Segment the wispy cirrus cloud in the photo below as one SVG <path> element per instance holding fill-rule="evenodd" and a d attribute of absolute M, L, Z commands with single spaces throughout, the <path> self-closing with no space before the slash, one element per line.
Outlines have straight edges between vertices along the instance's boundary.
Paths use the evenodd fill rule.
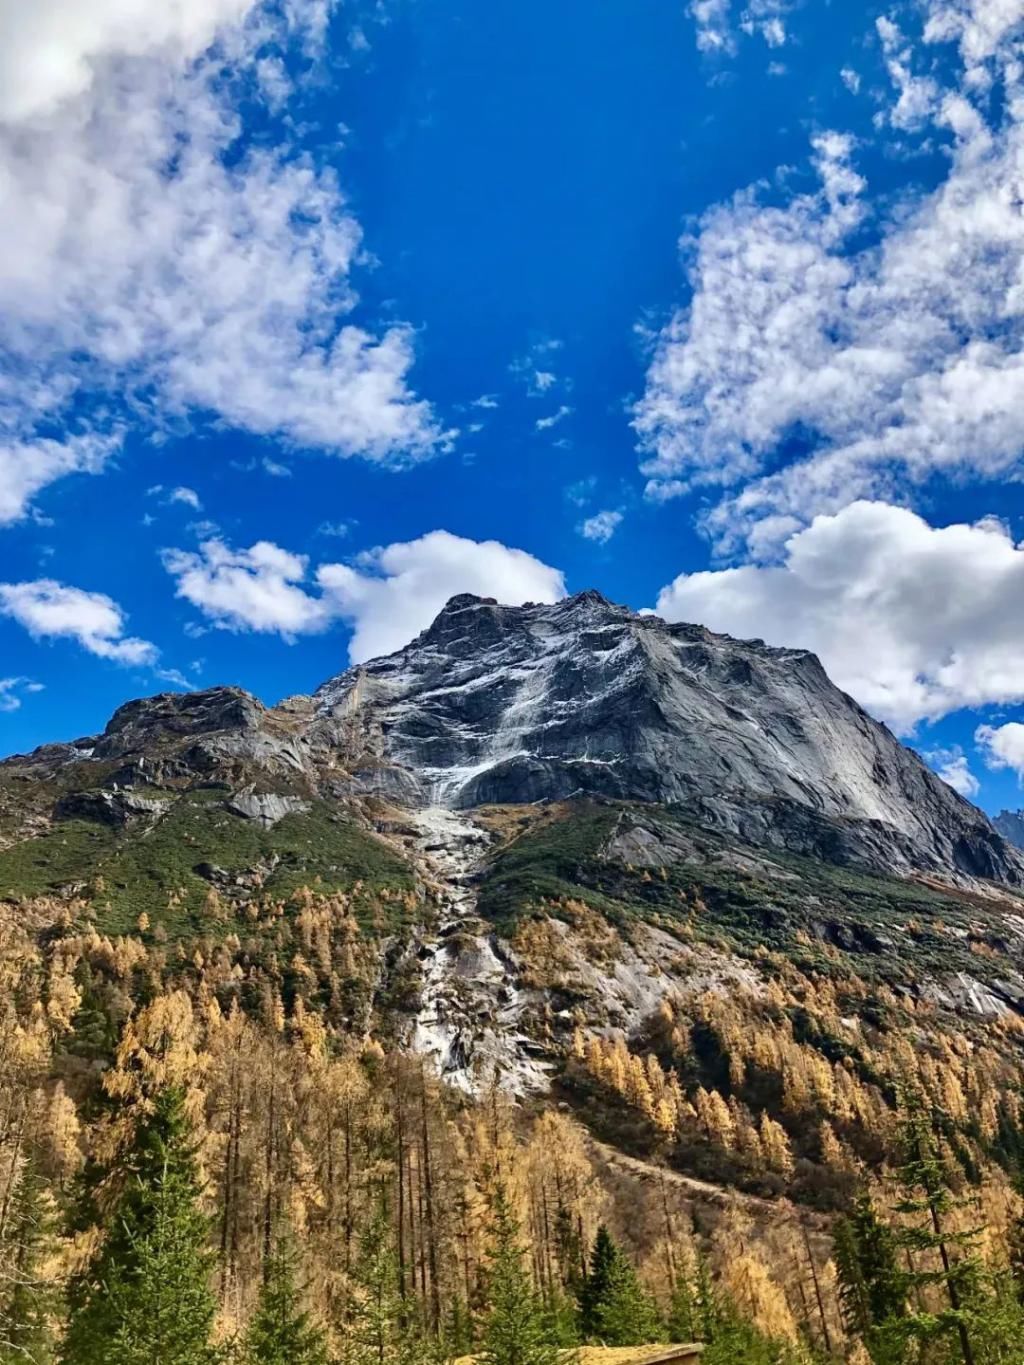
<path fill-rule="evenodd" d="M 35 693 L 44 690 L 42 684 L 25 677 L 0 678 L 0 713 L 9 713 L 19 710 L 22 705 L 23 695 Z"/>

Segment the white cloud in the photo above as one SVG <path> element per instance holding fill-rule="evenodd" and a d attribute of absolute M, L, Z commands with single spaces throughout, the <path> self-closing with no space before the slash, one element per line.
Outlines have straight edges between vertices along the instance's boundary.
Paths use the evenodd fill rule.
<path fill-rule="evenodd" d="M 687 10 L 694 22 L 698 49 L 707 54 L 730 55 L 736 52 L 738 31 L 750 36 L 760 34 L 769 46 L 776 47 L 785 44 L 787 36 L 783 16 L 789 7 L 788 0 L 751 0 L 745 5 L 734 4 L 732 0 L 691 0 Z"/>
<path fill-rule="evenodd" d="M 734 41 L 731 24 L 732 14 L 731 0 L 693 0 L 689 7 L 689 12 L 695 23 L 698 49 L 705 52 L 727 52 L 732 50 Z"/>
<path fill-rule="evenodd" d="M 307 576 L 308 558 L 285 551 L 271 542 L 260 541 L 248 549 L 235 550 L 216 538 L 204 541 L 198 552 L 167 550 L 163 556 L 165 568 L 177 579 L 176 595 L 201 610 L 216 626 L 229 630 L 279 633 L 288 638 L 324 630 L 331 622 L 331 613 L 321 599 L 312 597 L 300 586 Z"/>
<path fill-rule="evenodd" d="M 25 515 L 34 495 L 55 480 L 73 473 L 99 473 L 117 448 L 119 441 L 92 436 L 71 437 L 63 442 L 44 438 L 25 439 L 4 439 L 0 420 L 0 526 L 17 521 Z"/>
<path fill-rule="evenodd" d="M 1024 549 L 1015 545 L 1005 527 L 993 520 L 935 528 L 911 511 L 883 503 L 856 502 L 834 515 L 822 515 L 787 540 L 784 563 L 767 567 L 755 565 L 682 575 L 660 592 L 656 610 L 669 620 L 697 622 L 738 637 L 762 637 L 772 644 L 808 648 L 819 654 L 830 677 L 875 715 L 906 734 L 921 720 L 933 720 L 960 708 L 1024 701 Z"/>
<path fill-rule="evenodd" d="M 684 242 L 693 297 L 661 333 L 635 417 L 651 497 L 670 498 L 702 485 L 720 486 L 723 498 L 707 517 L 707 527 L 727 550 L 745 539 L 755 554 L 774 553 L 787 533 L 819 511 L 836 511 L 856 497 L 894 497 L 937 473 L 989 478 L 1017 471 L 1024 446 L 1024 231 L 1018 189 L 1024 170 L 1024 95 L 1019 71 L 1004 63 L 1008 95 L 991 127 L 964 89 L 940 91 L 914 84 L 907 45 L 895 28 L 885 30 L 891 61 L 901 68 L 890 117 L 906 127 L 928 117 L 952 142 L 948 175 L 934 192 L 896 204 L 888 220 L 870 224 L 881 233 L 877 245 L 860 246 L 857 233 L 869 221 L 864 182 L 854 169 L 855 142 L 834 132 L 813 141 L 820 188 L 769 205 L 752 189 L 706 215 L 696 236 Z M 789 437 L 811 452 L 779 465 Z M 974 49 L 986 52 L 996 40 L 974 39 Z"/>
<path fill-rule="evenodd" d="M 844 84 L 849 91 L 854 94 L 858 93 L 861 87 L 861 76 L 855 69 L 848 67 L 844 67 L 840 73 L 841 78 Z"/>
<path fill-rule="evenodd" d="M 876 21 L 876 28 L 881 42 L 889 76 L 899 95 L 895 105 L 879 116 L 878 123 L 888 121 L 896 128 L 908 131 L 918 128 L 934 116 L 940 106 L 942 93 L 937 82 L 931 76 L 915 76 L 912 70 L 913 52 L 897 25 L 889 17 L 881 16 Z"/>
<path fill-rule="evenodd" d="M 157 6 L 141 0 L 34 0 L 28 5 L 19 0 L 0 0 L 0 120 L 7 122 L 52 114 L 66 99 L 86 93 L 93 85 L 100 65 L 112 56 L 168 55 L 181 62 L 195 58 L 208 47 L 223 24 L 238 23 L 253 6 L 255 0 L 164 0 Z"/>
<path fill-rule="evenodd" d="M 168 502 L 182 504 L 197 510 L 201 510 L 202 505 L 198 494 L 191 488 L 180 486 L 172 490 L 168 497 Z"/>
<path fill-rule="evenodd" d="M 998 55 L 1011 55 L 1005 51 L 1010 41 L 1024 33 L 1024 14 L 1019 0 L 931 0 L 925 34 L 928 42 L 958 42 L 969 80 L 976 83 L 980 69 Z"/>
<path fill-rule="evenodd" d="M 983 755 L 987 767 L 997 770 L 1008 769 L 1014 771 L 1020 780 L 1024 781 L 1024 725 L 1017 722 L 1010 722 L 997 727 L 982 725 L 975 731 L 975 741 Z"/>
<path fill-rule="evenodd" d="M 951 748 L 928 751 L 921 754 L 942 780 L 967 799 L 972 799 L 980 792 L 980 782 L 970 769 L 967 757 L 958 745 Z"/>
<path fill-rule="evenodd" d="M 339 614 L 353 626 L 350 656 L 354 663 L 398 649 L 427 626 L 451 596 L 466 592 L 493 597 L 504 604 L 519 605 L 526 601 L 554 602 L 566 594 L 563 574 L 527 553 L 494 541 L 478 542 L 436 530 L 411 542 L 393 544 L 362 557 L 358 569 L 339 564 L 322 566 L 317 576 L 325 593 L 331 597 Z"/>
<path fill-rule="evenodd" d="M 543 418 L 538 419 L 535 423 L 535 430 L 540 431 L 549 430 L 572 414 L 573 408 L 563 403 L 556 412 Z"/>
<path fill-rule="evenodd" d="M 551 367 L 551 358 L 564 349 L 564 343 L 558 338 L 542 338 L 531 345 L 527 353 L 513 360 L 509 366 L 509 373 L 524 384 L 528 397 L 541 398 L 560 382 L 559 376 Z M 478 399 L 476 406 L 491 406 Z"/>
<path fill-rule="evenodd" d="M 63 585 L 55 580 L 42 579 L 35 581 L 0 585 L 0 615 L 10 616 L 36 639 L 70 638 L 75 640 L 87 651 L 99 657 L 130 665 L 152 665 L 159 653 L 150 642 L 125 635 L 125 613 L 109 596 Z"/>
<path fill-rule="evenodd" d="M 20 709 L 22 702 L 22 693 L 35 693 L 43 690 L 43 685 L 24 677 L 0 678 L 0 713 L 8 713 Z"/>
<path fill-rule="evenodd" d="M 178 580 L 177 595 L 191 602 L 219 628 L 279 633 L 288 638 L 321 631 L 342 620 L 354 630 L 349 653 L 354 663 L 400 648 L 430 623 L 450 596 L 468 591 L 517 605 L 527 600 L 551 602 L 565 595 L 563 575 L 525 552 L 492 541 L 477 542 L 437 530 L 414 541 L 389 545 L 359 556 L 354 565 L 324 563 L 311 576 L 308 559 L 263 541 L 248 549 L 234 550 L 220 541 L 206 542 L 197 553 L 174 550 L 165 553 L 165 567 Z"/>
<path fill-rule="evenodd" d="M 580 535 L 584 538 L 602 544 L 608 543 L 614 535 L 623 520 L 623 513 L 616 510 L 604 510 L 593 515 L 582 521 L 577 528 Z"/>
<path fill-rule="evenodd" d="M 15 478 L 0 511 L 7 521 L 24 513 L 32 494 L 69 469 L 100 467 L 95 435 L 82 432 L 59 448 L 38 438 L 41 423 L 59 421 L 77 396 L 76 412 L 101 411 L 105 400 L 128 398 L 134 419 L 159 429 L 168 419 L 213 417 L 236 427 L 337 455 L 401 464 L 425 457 L 448 442 L 430 410 L 406 385 L 413 358 L 413 331 L 398 323 L 377 334 L 351 321 L 357 300 L 351 275 L 361 253 L 361 232 L 331 169 L 319 169 L 286 141 L 243 141 L 240 108 L 261 93 L 260 68 L 295 44 L 297 26 L 310 42 L 327 17 L 319 0 L 288 0 L 289 28 L 269 0 L 172 0 L 156 6 L 136 0 L 0 0 L 0 359 L 8 379 L 0 382 L 0 446 Z"/>

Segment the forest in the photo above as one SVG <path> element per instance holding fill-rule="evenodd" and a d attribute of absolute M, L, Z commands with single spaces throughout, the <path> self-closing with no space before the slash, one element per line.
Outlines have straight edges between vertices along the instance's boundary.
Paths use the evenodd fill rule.
<path fill-rule="evenodd" d="M 44 896 L 0 907 L 0 1352 L 5 1362 L 357 1362 L 361 1365 L 478 1358 L 494 1365 L 551 1365 L 586 1344 L 623 1348 L 671 1342 L 702 1342 L 707 1365 L 849 1361 L 862 1365 L 977 1365 L 1024 1360 L 1024 1223 L 1019 1021 L 1009 1014 L 972 1033 L 882 985 L 810 975 L 782 957 L 767 963 L 766 986 L 724 994 L 667 980 L 664 999 L 629 1035 L 575 1020 L 547 1097 L 513 1096 L 494 1083 L 473 1095 L 445 1083 L 386 1020 L 365 1010 L 380 956 L 377 926 L 395 909 L 352 894 L 302 890 L 285 900 L 227 910 L 211 895 L 208 936 L 171 937 L 143 911 L 131 934 L 101 933 L 89 904 Z M 540 974 L 551 969 L 545 918 L 520 928 L 520 949 Z"/>

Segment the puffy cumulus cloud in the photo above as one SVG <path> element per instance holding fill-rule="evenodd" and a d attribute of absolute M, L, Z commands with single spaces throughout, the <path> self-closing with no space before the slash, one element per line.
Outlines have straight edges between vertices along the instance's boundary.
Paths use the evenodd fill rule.
<path fill-rule="evenodd" d="M 959 37 L 1003 75 L 1006 99 L 993 103 L 978 97 L 962 67 L 959 86 L 943 89 L 915 73 L 913 47 L 890 21 L 879 27 L 895 90 L 889 121 L 943 134 L 950 142 L 949 174 L 931 194 L 909 193 L 860 245 L 870 209 L 852 138 L 834 132 L 813 140 L 818 187 L 771 203 L 753 189 L 710 211 L 684 245 L 693 297 L 659 334 L 635 419 L 650 496 L 665 499 L 708 484 L 723 490 L 705 525 L 726 549 L 745 541 L 757 555 L 777 550 L 782 538 L 817 512 L 835 511 L 854 499 L 906 492 L 935 473 L 992 478 L 1017 470 L 1024 445 L 1024 219 L 1019 210 L 1019 186 L 1024 175 L 1024 86 L 1009 43 L 1012 2 L 986 40 L 978 36 L 986 5 L 932 5 L 926 39 Z"/>
<path fill-rule="evenodd" d="M 361 253 L 361 232 L 334 174 L 298 152 L 282 119 L 258 139 L 248 139 L 242 111 L 266 95 L 267 60 L 297 55 L 326 22 L 327 0 L 172 0 L 156 6 L 137 0 L 0 0 L 0 363 L 17 382 L 0 383 L 0 447 L 8 470 L 2 513 L 7 520 L 24 513 L 34 493 L 68 470 L 99 467 L 95 435 L 80 431 L 60 445 L 39 440 L 72 411 L 79 422 L 110 408 L 158 430 L 171 420 L 206 418 L 331 454 L 398 463 L 424 458 L 447 443 L 431 411 L 407 386 L 414 353 L 412 329 L 399 323 L 377 332 L 355 322 L 353 272 Z M 287 93 L 277 81 L 271 104 Z"/>
<path fill-rule="evenodd" d="M 932 0 L 928 7 L 925 38 L 930 43 L 957 41 L 965 65 L 967 79 L 972 84 L 988 85 L 990 78 L 984 67 L 995 58 L 1002 57 L 1013 60 L 1013 54 L 1008 51 L 1010 40 L 1024 36 L 1024 15 L 1019 0 Z"/>
<path fill-rule="evenodd" d="M 809 648 L 818 654 L 833 680 L 879 718 L 906 734 L 921 720 L 933 720 L 960 708 L 1024 700 L 1024 549 L 1016 545 L 1003 525 L 993 520 L 935 528 L 909 510 L 877 502 L 860 501 L 833 515 L 821 515 L 788 539 L 782 564 L 767 566 L 752 565 L 680 576 L 660 593 L 656 610 L 669 620 L 698 622 L 738 637 L 761 637 L 773 644 Z"/>
<path fill-rule="evenodd" d="M 936 111 L 939 105 L 941 92 L 938 83 L 931 77 L 914 75 L 912 68 L 914 54 L 896 23 L 888 16 L 880 16 L 875 23 L 882 47 L 889 76 L 898 97 L 894 106 L 886 113 L 880 114 L 878 123 L 889 121 L 896 128 L 908 131 L 921 127 Z"/>
<path fill-rule="evenodd" d="M 191 602 L 218 628 L 278 633 L 288 639 L 319 632 L 342 620 L 353 629 L 349 655 L 354 663 L 398 649 L 427 627 L 450 597 L 466 591 L 516 605 L 528 600 L 552 603 L 566 593 L 562 574 L 529 554 L 494 541 L 478 542 L 437 530 L 411 542 L 397 543 L 361 554 L 353 564 L 325 563 L 311 573 L 308 559 L 265 541 L 239 551 L 218 540 L 205 541 L 198 552 L 165 551 L 164 565 L 177 580 L 177 595 Z"/>
<path fill-rule="evenodd" d="M 10 617 L 24 627 L 34 639 L 70 638 L 96 656 L 129 665 L 153 665 L 159 653 L 151 642 L 125 635 L 126 619 L 121 607 L 108 596 L 64 585 L 54 580 L 40 580 L 11 584 L 0 583 L 0 614 Z"/>
<path fill-rule="evenodd" d="M 975 733 L 975 742 L 982 753 L 987 766 L 992 769 L 1009 769 L 1015 772 L 1020 780 L 1024 781 L 1024 725 L 1018 722 L 1011 722 L 995 727 L 988 725 L 979 726 Z"/>
<path fill-rule="evenodd" d="M 180 486 L 173 489 L 168 496 L 168 502 L 172 504 L 182 504 L 197 511 L 201 510 L 202 506 L 201 500 L 195 490 L 185 486 Z"/>
<path fill-rule="evenodd" d="M 43 690 L 43 685 L 24 677 L 0 678 L 0 713 L 17 711 L 22 706 L 22 693 L 33 693 Z"/>
<path fill-rule="evenodd" d="M 970 769 L 967 757 L 958 745 L 951 748 L 924 752 L 922 756 L 932 767 L 939 777 L 965 798 L 971 799 L 977 795 L 980 790 L 980 783 Z"/>
<path fill-rule="evenodd" d="M 87 91 L 94 82 L 97 63 L 113 54 L 138 55 L 168 51 L 184 61 L 199 55 L 213 40 L 222 24 L 239 21 L 253 6 L 255 0 L 164 0 L 157 6 L 142 0 L 33 0 L 30 5 L 17 0 L 2 0 L 0 7 L 0 120 L 10 121 L 51 113 L 62 101 Z"/>
<path fill-rule="evenodd" d="M 218 627 L 234 631 L 277 633 L 289 638 L 324 630 L 333 618 L 327 605 L 301 587 L 307 576 L 308 558 L 287 551 L 270 542 L 261 541 L 246 549 L 233 549 L 219 539 L 208 539 L 197 552 L 167 550 L 163 557 L 164 566 L 177 580 L 176 595 L 190 602 Z"/>
<path fill-rule="evenodd" d="M 603 510 L 583 520 L 577 527 L 579 534 L 584 538 L 602 544 L 609 543 L 624 518 L 623 513 L 617 510 Z"/>
<path fill-rule="evenodd" d="M 450 597 L 464 592 L 493 597 L 504 604 L 517 605 L 530 601 L 550 603 L 566 595 L 563 574 L 526 552 L 494 541 L 479 542 L 436 530 L 411 542 L 393 544 L 361 556 L 356 568 L 339 564 L 321 566 L 317 578 L 338 611 L 354 628 L 349 652 L 353 663 L 394 651 L 427 627 Z"/>

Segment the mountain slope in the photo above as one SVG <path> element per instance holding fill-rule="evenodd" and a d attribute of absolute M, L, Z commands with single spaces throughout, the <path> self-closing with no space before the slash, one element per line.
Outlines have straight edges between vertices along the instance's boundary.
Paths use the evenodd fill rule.
<path fill-rule="evenodd" d="M 571 1108 L 596 1135 L 637 1157 L 661 1155 L 689 1178 L 835 1207 L 859 1163 L 880 1164 L 892 1122 L 892 1075 L 913 1066 L 950 1101 L 977 1163 L 1010 1161 L 1016 1140 L 1021 1018 L 1024 1014 L 1022 858 L 983 817 L 830 683 L 814 657 L 636 616 L 590 592 L 552 606 L 511 608 L 460 596 L 408 647 L 270 708 L 234 687 L 148 698 L 121 706 L 101 735 L 0 762 L 0 943 L 27 944 L 55 981 L 46 1001 L 72 993 L 76 1042 L 100 1070 L 68 1070 L 85 1096 L 133 1018 L 159 988 L 182 1017 L 291 1033 L 335 1054 L 424 1058 L 469 1102 L 492 1084 L 543 1108 L 546 1096 Z M 782 1155 L 764 1116 L 786 1133 Z"/>
<path fill-rule="evenodd" d="M 452 599 L 430 628 L 402 651 L 344 673 L 316 692 L 319 728 L 337 727 L 336 744 L 349 757 L 358 786 L 410 803 L 464 808 L 588 795 L 680 805 L 701 822 L 747 839 L 841 861 L 862 861 L 882 869 L 929 869 L 1020 883 L 1024 864 L 980 814 L 829 681 L 814 654 L 773 648 L 635 614 L 589 591 L 551 606 L 504 607 L 472 595 Z"/>

